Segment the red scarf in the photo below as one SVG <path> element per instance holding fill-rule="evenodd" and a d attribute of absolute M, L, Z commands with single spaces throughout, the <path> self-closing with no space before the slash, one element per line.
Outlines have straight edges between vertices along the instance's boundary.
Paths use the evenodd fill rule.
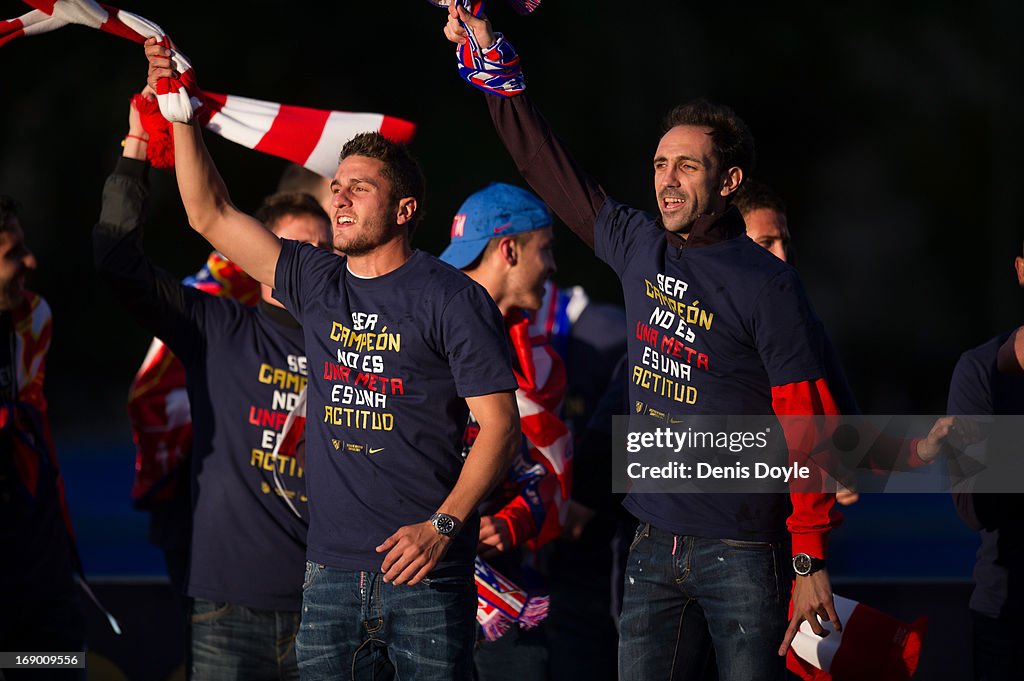
<path fill-rule="evenodd" d="M 194 70 L 186 57 L 172 48 L 173 60 L 181 79 L 163 79 L 158 83 L 157 100 L 165 120 L 187 122 L 194 116 L 208 129 L 225 138 L 247 147 L 297 163 L 324 177 L 333 177 L 338 165 L 338 152 L 346 141 L 359 132 L 377 131 L 393 141 L 408 142 L 414 134 L 415 125 L 405 120 L 380 114 L 332 111 L 287 105 L 204 91 L 198 87 Z M 169 39 L 158 25 L 140 16 L 91 0 L 25 0 L 34 10 L 18 18 L 0 22 L 0 47 L 18 37 L 37 35 L 71 24 L 77 24 L 100 30 L 141 44 L 153 36 L 169 47 Z M 156 167 L 167 167 L 169 136 L 169 126 L 164 122 L 162 140 L 152 140 L 162 135 L 154 126 L 146 126 L 152 139 L 146 150 Z"/>
<path fill-rule="evenodd" d="M 525 543 L 533 550 L 560 536 L 571 490 L 572 470 L 572 436 L 559 416 L 567 385 L 565 364 L 543 335 L 530 336 L 529 320 L 519 311 L 514 311 L 506 318 L 506 326 L 517 364 L 515 373 L 519 387 L 516 392 L 522 431 L 528 445 L 529 468 L 535 472 L 528 477 L 521 476 L 515 483 L 519 491 L 496 515 L 507 521 L 514 545 Z M 542 508 L 538 508 L 535 495 L 524 493 L 532 486 L 538 491 Z"/>

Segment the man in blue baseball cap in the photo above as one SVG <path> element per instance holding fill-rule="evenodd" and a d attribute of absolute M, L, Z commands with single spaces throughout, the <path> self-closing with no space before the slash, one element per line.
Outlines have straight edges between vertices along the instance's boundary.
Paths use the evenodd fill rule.
<path fill-rule="evenodd" d="M 567 503 L 572 441 L 559 416 L 566 386 L 564 365 L 544 335 L 532 337 L 528 315 L 541 309 L 547 280 L 555 271 L 551 214 L 546 205 L 529 191 L 507 184 L 494 183 L 468 197 L 453 219 L 450 244 L 439 259 L 461 270 L 488 291 L 503 316 L 514 358 L 514 369 L 519 385 L 517 394 L 525 443 L 505 479 L 480 506 L 479 555 L 512 581 L 521 580 L 522 547 L 534 549 L 561 534 L 560 508 Z M 477 676 L 481 681 L 498 681 L 546 678 L 548 653 L 543 628 L 526 631 L 514 627 L 495 641 L 482 640 L 475 653 Z M 471 447 L 477 431 L 471 414 L 464 441 L 465 450 Z"/>
<path fill-rule="evenodd" d="M 539 309 L 543 298 L 545 281 L 556 271 L 552 250 L 553 239 L 551 214 L 546 205 L 529 191 L 503 183 L 493 183 L 469 197 L 462 205 L 453 219 L 450 244 L 440 256 L 441 260 L 462 270 L 488 291 L 505 318 L 513 308 L 531 311 Z"/>

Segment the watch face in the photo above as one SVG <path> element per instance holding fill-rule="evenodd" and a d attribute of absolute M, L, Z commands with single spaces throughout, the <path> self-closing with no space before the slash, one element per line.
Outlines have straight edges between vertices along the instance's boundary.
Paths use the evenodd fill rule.
<path fill-rule="evenodd" d="M 450 516 L 439 514 L 434 518 L 434 524 L 435 528 L 440 534 L 447 535 L 451 534 L 455 528 L 455 522 Z"/>
<path fill-rule="evenodd" d="M 809 555 L 801 553 L 793 556 L 793 567 L 795 572 L 799 575 L 805 576 L 811 571 L 811 559 Z"/>

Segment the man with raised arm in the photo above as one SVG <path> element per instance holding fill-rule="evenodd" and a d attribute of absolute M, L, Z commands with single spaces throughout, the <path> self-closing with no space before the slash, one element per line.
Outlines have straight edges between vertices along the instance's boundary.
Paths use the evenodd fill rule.
<path fill-rule="evenodd" d="M 487 103 L 499 134 L 526 180 L 564 222 L 616 271 L 622 282 L 628 316 L 630 403 L 639 412 L 667 418 L 704 414 L 837 414 L 824 377 L 813 315 L 795 271 L 744 236 L 744 223 L 729 201 L 754 163 L 753 140 L 745 124 L 729 108 L 699 100 L 670 111 L 653 162 L 658 217 L 615 202 L 579 168 L 527 95 L 515 50 L 487 22 L 452 3 L 444 34 L 458 46 L 459 71 L 469 83 L 490 93 Z M 619 663 L 621 679 L 699 678 L 709 651 L 702 641 L 710 633 L 723 680 L 780 679 L 784 671 L 782 658 L 800 623 L 807 619 L 814 632 L 823 632 L 818 616 L 840 629 L 825 565 L 827 532 L 838 523 L 834 494 L 792 494 L 792 514 L 783 494 L 631 494 L 624 504 L 641 521 L 629 556 L 622 616 Z M 788 630 L 789 579 L 783 554 L 791 540 L 796 579 Z M 788 427 L 787 441 L 798 456 L 804 448 Z"/>
<path fill-rule="evenodd" d="M 143 251 L 144 205 L 149 194 L 146 132 L 141 127 L 137 103 L 133 99 L 123 154 L 105 185 L 100 219 L 92 234 L 97 269 L 134 320 L 164 342 L 183 363 L 193 428 L 190 460 L 191 518 L 184 590 L 191 599 L 189 677 L 196 679 L 297 679 L 298 673 L 294 644 L 298 628 L 308 515 L 303 470 L 296 458 L 272 456 L 286 413 L 298 398 L 308 374 L 301 327 L 264 285 L 256 307 L 187 286 L 155 266 Z M 256 214 L 273 234 L 329 249 L 331 233 L 328 217 L 312 197 L 294 192 L 270 195 Z"/>
<path fill-rule="evenodd" d="M 420 214 L 424 183 L 418 165 L 406 149 L 376 133 L 357 134 L 341 151 L 341 161 L 333 182 L 333 245 L 345 258 L 274 236 L 234 206 L 195 125 L 176 122 L 173 127 L 178 184 L 190 222 L 212 245 L 255 278 L 268 285 L 302 325 L 310 371 L 306 431 L 306 464 L 310 517 L 302 618 L 297 647 L 303 679 L 339 678 L 349 674 L 361 652 L 384 648 L 401 679 L 471 679 L 476 601 L 472 567 L 478 536 L 477 504 L 505 473 L 521 437 L 513 392 L 516 387 L 501 317 L 485 290 L 453 268 L 409 245 Z M 179 75 L 171 67 L 171 51 L 148 40 L 150 86 Z M 459 447 L 469 408 L 481 426 L 477 440 L 463 463 Z"/>

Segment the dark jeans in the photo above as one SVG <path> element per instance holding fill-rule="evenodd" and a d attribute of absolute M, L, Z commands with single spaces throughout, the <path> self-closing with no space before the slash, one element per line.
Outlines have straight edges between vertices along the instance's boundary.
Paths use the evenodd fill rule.
<path fill-rule="evenodd" d="M 295 612 L 260 610 L 228 603 L 213 602 L 197 598 L 193 600 L 191 616 L 191 680 L 196 681 L 251 681 L 276 679 L 294 680 L 299 678 L 295 649 L 295 639 L 299 624 L 299 614 Z"/>
<path fill-rule="evenodd" d="M 784 659 L 776 655 L 787 626 L 786 616 L 790 589 L 784 570 L 782 545 L 758 542 L 723 540 L 674 535 L 642 523 L 630 550 L 620 626 L 619 667 L 621 681 L 657 681 L 701 679 L 710 660 L 713 644 L 721 681 L 774 681 L 784 678 Z"/>
<path fill-rule="evenodd" d="M 342 570 L 307 562 L 305 575 L 302 620 L 297 642 L 299 665 L 303 681 L 350 679 L 363 680 L 389 678 L 391 673 L 400 681 L 471 681 L 475 635 L 476 589 L 471 572 L 452 576 L 428 578 L 414 586 L 383 583 L 381 573 Z"/>

